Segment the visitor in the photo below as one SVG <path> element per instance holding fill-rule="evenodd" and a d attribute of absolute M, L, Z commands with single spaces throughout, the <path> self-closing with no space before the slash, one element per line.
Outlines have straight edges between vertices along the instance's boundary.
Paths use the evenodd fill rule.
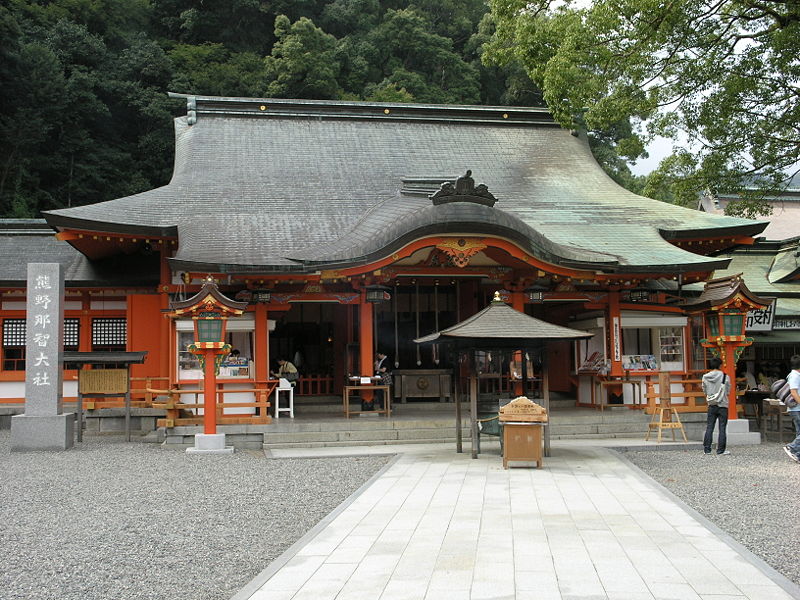
<path fill-rule="evenodd" d="M 391 386 L 392 382 L 392 377 L 389 368 L 390 362 L 387 356 L 384 352 L 378 351 L 375 356 L 374 369 L 375 376 L 380 378 L 379 385 Z M 380 410 L 384 409 L 384 405 L 388 400 L 383 389 L 375 390 L 374 405 Z M 366 410 L 372 410 L 370 403 L 366 403 Z"/>
<path fill-rule="evenodd" d="M 246 364 L 246 360 L 242 359 L 240 355 L 240 351 L 237 349 L 233 349 L 228 356 L 227 360 L 225 361 L 227 364 L 234 365 Z"/>
<path fill-rule="evenodd" d="M 756 390 L 758 385 L 755 376 L 750 372 L 745 364 L 741 364 L 737 370 L 737 389 L 746 390 Z"/>
<path fill-rule="evenodd" d="M 800 404 L 787 410 L 792 418 L 795 427 L 796 437 L 793 441 L 784 447 L 788 456 L 796 462 L 800 463 Z M 800 403 L 800 355 L 793 355 L 790 360 L 790 364 L 791 370 L 786 378 L 789 385 L 790 393 L 796 402 Z"/>
<path fill-rule="evenodd" d="M 285 358 L 279 358 L 278 363 L 279 367 L 277 372 L 271 372 L 272 377 L 282 378 L 286 379 L 294 387 L 299 376 L 297 368 Z"/>
<path fill-rule="evenodd" d="M 715 357 L 708 361 L 709 371 L 702 376 L 702 387 L 707 399 L 707 425 L 703 445 L 705 454 L 711 454 L 713 432 L 718 421 L 719 424 L 717 450 L 716 455 L 727 455 L 731 453 L 726 449 L 726 431 L 728 416 L 728 406 L 731 383 L 726 374 L 720 370 L 723 361 Z"/>

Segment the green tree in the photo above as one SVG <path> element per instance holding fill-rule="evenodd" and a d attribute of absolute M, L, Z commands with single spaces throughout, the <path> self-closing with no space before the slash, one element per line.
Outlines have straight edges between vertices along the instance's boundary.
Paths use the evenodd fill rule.
<path fill-rule="evenodd" d="M 140 31 L 141 19 L 149 14 L 138 0 L 65 0 L 39 3 L 16 1 L 0 9 L 0 44 L 3 54 L 0 79 L 0 215 L 23 217 L 36 217 L 43 210 L 96 202 L 153 188 L 166 182 L 170 174 L 172 134 L 169 118 L 176 106 L 169 106 L 164 92 L 172 76 L 172 64 L 161 48 Z"/>
<path fill-rule="evenodd" d="M 337 80 L 340 67 L 335 55 L 336 39 L 314 25 L 313 21 L 304 17 L 293 23 L 284 15 L 279 15 L 275 20 L 275 33 L 277 41 L 273 47 L 271 55 L 265 58 L 267 74 L 271 80 L 267 86 L 267 96 L 289 98 L 331 99 L 338 98 L 341 92 Z"/>
<path fill-rule="evenodd" d="M 590 131 L 599 131 L 628 120 L 632 125 L 629 137 L 618 140 L 619 155 L 632 160 L 643 155 L 644 142 L 656 134 L 679 140 L 680 132 L 690 140 L 678 159 L 664 162 L 662 182 L 670 179 L 674 201 L 686 204 L 694 201 L 702 190 L 732 191 L 746 183 L 774 188 L 787 179 L 787 172 L 795 172 L 800 154 L 800 88 L 800 4 L 793 2 L 746 0 L 679 0 L 667 3 L 650 0 L 597 0 L 588 6 L 542 0 L 491 0 L 491 10 L 498 27 L 485 59 L 501 63 L 518 59 L 544 94 L 546 102 L 562 125 L 572 128 L 584 123 Z M 751 197 L 730 210 L 753 214 L 764 207 Z"/>
<path fill-rule="evenodd" d="M 170 87 L 185 93 L 204 95 L 239 96 L 257 96 L 262 92 L 266 69 L 263 60 L 256 54 L 249 52 L 233 53 L 221 44 L 206 43 L 198 45 L 179 44 L 168 53 L 175 69 L 175 74 Z"/>
<path fill-rule="evenodd" d="M 213 2 L 202 0 L 152 0 L 154 15 L 154 22 L 159 35 L 170 42 L 191 45 L 201 45 L 206 43 L 221 44 L 233 52 L 254 52 L 262 56 L 268 52 L 275 40 L 271 26 L 276 14 L 271 3 L 260 0 L 228 0 Z"/>
<path fill-rule="evenodd" d="M 373 78 L 407 91 L 417 102 L 452 103 L 476 103 L 479 98 L 479 82 L 477 70 L 460 56 L 454 49 L 452 40 L 434 33 L 431 25 L 424 16 L 411 9 L 399 10 L 388 10 L 379 26 L 368 34 L 367 40 L 374 51 L 371 62 L 380 71 L 380 78 Z"/>
<path fill-rule="evenodd" d="M 491 13 L 486 13 L 479 22 L 477 28 L 468 41 L 464 48 L 464 56 L 479 73 L 481 104 L 494 105 L 542 106 L 544 102 L 541 91 L 528 76 L 519 60 L 510 60 L 501 66 L 493 64 L 484 64 L 482 57 L 495 31 L 495 26 Z"/>

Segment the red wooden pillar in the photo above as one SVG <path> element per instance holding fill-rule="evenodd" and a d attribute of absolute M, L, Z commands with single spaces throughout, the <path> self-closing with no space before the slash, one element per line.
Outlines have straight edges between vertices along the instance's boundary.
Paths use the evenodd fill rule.
<path fill-rule="evenodd" d="M 373 346 L 374 342 L 373 335 L 373 324 L 374 312 L 372 303 L 366 302 L 365 291 L 362 290 L 359 308 L 359 344 L 360 376 L 369 376 L 373 375 L 373 359 L 374 355 Z M 364 400 L 368 402 L 372 401 L 372 392 L 364 392 Z"/>
<path fill-rule="evenodd" d="M 82 307 L 79 325 L 79 350 L 87 352 L 92 350 L 92 327 L 91 304 L 91 300 L 88 293 L 83 292 L 81 302 Z"/>
<path fill-rule="evenodd" d="M 174 331 L 174 324 L 171 319 L 160 319 L 158 327 L 159 340 L 162 351 L 160 355 L 160 375 L 169 377 L 170 385 L 178 380 L 177 365 L 177 351 Z M 167 260 L 168 252 L 163 245 L 159 253 L 160 259 L 160 276 L 161 308 L 162 312 L 168 310 L 170 306 L 170 299 L 168 290 L 172 280 L 172 273 Z"/>
<path fill-rule="evenodd" d="M 622 341 L 621 322 L 620 293 L 618 289 L 609 291 L 608 295 L 609 303 L 608 311 L 609 329 L 609 341 L 610 375 L 619 377 L 623 375 L 622 362 Z"/>
<path fill-rule="evenodd" d="M 215 359 L 218 352 L 217 349 L 210 348 L 205 350 L 204 390 L 204 434 L 216 434 L 216 370 Z"/>
<path fill-rule="evenodd" d="M 255 377 L 256 381 L 266 381 L 269 377 L 269 366 L 270 362 L 269 349 L 269 333 L 267 304 L 257 303 L 255 309 L 255 346 L 254 350 L 255 372 Z"/>
<path fill-rule="evenodd" d="M 729 395 L 728 414 L 728 420 L 734 420 L 738 418 L 736 400 L 736 371 L 735 350 L 737 346 L 731 343 L 725 343 L 722 350 L 724 353 L 722 370 L 726 375 L 726 379 L 731 382 Z"/>

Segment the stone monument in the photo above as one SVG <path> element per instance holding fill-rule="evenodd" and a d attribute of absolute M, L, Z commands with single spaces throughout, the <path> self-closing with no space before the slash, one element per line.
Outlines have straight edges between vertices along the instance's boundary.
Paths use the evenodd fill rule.
<path fill-rule="evenodd" d="M 28 267 L 27 292 L 25 413 L 11 418 L 11 451 L 66 450 L 74 445 L 74 413 L 63 413 L 62 383 L 63 379 L 64 277 L 62 266 L 56 263 L 29 263 Z"/>

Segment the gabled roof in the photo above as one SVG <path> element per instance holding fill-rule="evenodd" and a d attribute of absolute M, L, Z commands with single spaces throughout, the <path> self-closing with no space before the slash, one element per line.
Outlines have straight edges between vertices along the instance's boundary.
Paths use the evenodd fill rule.
<path fill-rule="evenodd" d="M 168 185 L 135 195 L 92 205 L 46 212 L 45 217 L 52 227 L 178 237 L 178 250 L 171 262 L 175 269 L 235 272 L 313 271 L 326 264 L 360 264 L 379 254 L 385 256 L 411 238 L 442 233 L 474 235 L 491 234 L 513 240 L 542 260 L 605 271 L 697 271 L 723 267 L 726 261 L 692 254 L 663 239 L 752 236 L 760 232 L 766 224 L 738 218 L 706 214 L 637 196 L 614 183 L 596 163 L 585 141 L 558 127 L 545 109 L 201 97 L 187 97 L 188 115 L 175 120 L 176 152 L 173 177 Z M 426 194 L 404 192 L 404 180 L 452 181 L 470 168 L 477 182 L 484 183 L 498 201 L 492 206 L 448 204 L 434 205 Z"/>
<path fill-rule="evenodd" d="M 787 282 L 796 278 L 800 273 L 800 245 L 796 244 L 780 251 L 776 254 L 769 273 L 769 279 L 770 283 L 776 283 Z M 800 281 L 797 286 L 800 288 Z"/>
<path fill-rule="evenodd" d="M 418 343 L 445 342 L 453 342 L 462 345 L 521 348 L 529 346 L 534 342 L 583 339 L 593 337 L 591 333 L 557 325 L 532 317 L 514 309 L 503 302 L 497 292 L 493 301 L 485 308 L 471 317 L 444 330 L 413 340 Z"/>
<path fill-rule="evenodd" d="M 741 273 L 713 279 L 706 282 L 703 291 L 698 298 L 686 300 L 681 306 L 691 312 L 702 311 L 716 308 L 725 305 L 738 296 L 748 304 L 758 307 L 765 307 L 771 305 L 772 299 L 762 298 L 750 291 L 744 281 Z"/>
<path fill-rule="evenodd" d="M 725 253 L 719 257 L 729 259 L 730 263 L 726 268 L 715 271 L 713 277 L 718 278 L 741 274 L 748 287 L 753 293 L 763 296 L 800 296 L 800 281 L 790 279 L 800 270 L 800 257 L 794 256 L 798 251 L 798 246 L 794 245 L 789 247 L 779 248 L 772 244 L 759 243 L 753 246 L 739 248 L 735 252 Z M 683 286 L 686 290 L 700 292 L 703 288 L 703 283 L 694 283 Z"/>
<path fill-rule="evenodd" d="M 151 287 L 158 284 L 160 273 L 157 253 L 150 256 L 129 256 L 123 255 L 92 262 L 68 244 L 56 240 L 52 229 L 44 219 L 0 219 L 0 286 L 24 286 L 27 280 L 27 263 L 58 263 L 63 265 L 66 286 L 131 287 L 144 286 Z"/>

